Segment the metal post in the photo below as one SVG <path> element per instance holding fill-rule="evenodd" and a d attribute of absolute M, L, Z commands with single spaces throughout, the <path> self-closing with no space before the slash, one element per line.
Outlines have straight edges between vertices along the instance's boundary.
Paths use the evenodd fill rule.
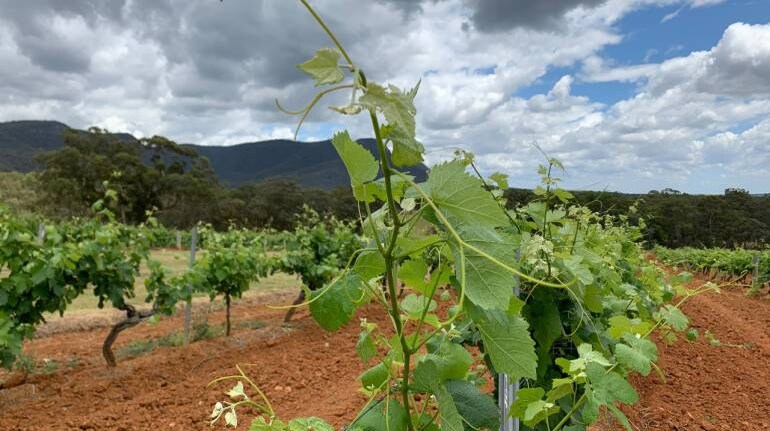
<path fill-rule="evenodd" d="M 192 306 L 192 296 L 185 306 L 184 317 L 184 327 L 183 331 L 184 339 L 184 347 L 189 344 L 191 320 Z M 191 233 L 190 253 L 189 264 L 189 268 L 192 269 L 195 261 L 197 242 L 197 227 L 193 227 Z M 192 291 L 192 287 L 191 285 L 187 287 Z"/>
<path fill-rule="evenodd" d="M 38 243 L 43 244 L 45 240 L 46 235 L 45 224 L 41 222 L 40 224 L 39 222 L 37 236 Z"/>
<path fill-rule="evenodd" d="M 500 431 L 519 431 L 520 427 L 519 419 L 510 416 L 510 407 L 516 400 L 517 393 L 521 383 L 517 380 L 513 381 L 507 374 L 501 373 L 498 377 L 498 389 L 499 387 L 498 403 L 501 416 L 500 427 Z M 520 293 L 520 278 L 516 276 L 513 291 L 514 295 L 518 297 Z M 516 260 L 518 261 L 520 257 L 520 251 L 516 250 Z"/>

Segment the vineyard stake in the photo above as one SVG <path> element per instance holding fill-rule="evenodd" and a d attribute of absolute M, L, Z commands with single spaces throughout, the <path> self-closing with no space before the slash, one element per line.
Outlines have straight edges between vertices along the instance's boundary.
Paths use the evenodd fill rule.
<path fill-rule="evenodd" d="M 189 345 L 190 328 L 191 324 L 192 302 L 192 295 L 186 303 L 184 314 L 184 346 Z M 189 261 L 189 269 L 192 270 L 195 260 L 197 241 L 197 227 L 193 227 L 191 231 L 190 256 Z M 182 236 L 177 231 L 178 239 Z M 192 285 L 187 287 L 192 291 Z"/>
<path fill-rule="evenodd" d="M 46 232 L 45 228 L 45 224 L 41 222 L 38 226 L 38 232 L 37 237 L 38 243 L 42 244 L 45 242 Z"/>
<path fill-rule="evenodd" d="M 521 383 L 517 380 L 513 382 L 507 374 L 502 373 L 498 375 L 499 399 L 498 401 L 500 413 L 500 431 L 519 431 L 520 427 L 519 422 L 519 418 L 514 418 L 510 413 L 510 407 L 516 400 L 516 396 Z M 513 290 L 514 295 L 518 298 L 520 291 L 520 277 L 515 275 L 515 284 Z M 520 258 L 520 250 L 517 250 L 515 256 L 517 262 Z"/>

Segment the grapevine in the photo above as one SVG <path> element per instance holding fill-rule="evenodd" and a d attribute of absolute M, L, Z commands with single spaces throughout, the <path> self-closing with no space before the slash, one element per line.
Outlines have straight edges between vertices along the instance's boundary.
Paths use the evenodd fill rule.
<path fill-rule="evenodd" d="M 660 329 L 671 339 L 690 323 L 679 307 L 689 294 L 672 306 L 676 290 L 662 271 L 646 261 L 637 242 L 642 234 L 623 219 L 601 218 L 573 203 L 570 193 L 559 187 L 560 162 L 550 159 L 539 171 L 543 185 L 536 190 L 539 200 L 507 212 L 501 194 L 507 186 L 504 174 L 483 178 L 474 167 L 472 154 L 460 152 L 454 160 L 433 166 L 424 184 L 400 170 L 423 162 L 424 147 L 416 138 L 415 99 L 419 86 L 405 90 L 373 81 L 352 60 L 345 48 L 307 0 L 299 0 L 330 38 L 333 48 L 324 48 L 298 67 L 312 77 L 317 86 L 325 86 L 306 108 L 294 113 L 300 116 L 299 126 L 324 96 L 332 92 L 349 91 L 350 104 L 331 108 L 345 115 L 367 115 L 378 147 L 376 156 L 341 131 L 331 139 L 349 174 L 353 193 L 362 209 L 361 229 L 370 241 L 355 254 L 346 268 L 306 301 L 316 322 L 332 332 L 351 322 L 357 309 L 373 301 L 389 314 L 394 336 L 385 336 L 380 328 L 364 320 L 355 351 L 370 368 L 359 377 L 369 401 L 347 427 L 354 430 L 496 429 L 499 425 L 499 411 L 493 396 L 481 390 L 479 383 L 501 372 L 524 385 L 511 409 L 529 430 L 586 430 L 604 408 L 629 430 L 632 426 L 617 405 L 635 403 L 639 397 L 627 379 L 633 372 L 646 376 L 656 367 L 657 349 L 648 336 Z M 259 415 L 251 424 L 252 430 L 334 429 L 319 418 L 304 418 L 283 422 L 271 408 L 257 408 Z M 236 403 L 217 404 L 211 416 L 214 422 L 224 415 L 226 424 L 237 425 Z M 245 397 L 242 373 L 229 395 L 236 400 Z M 471 369 L 474 363 L 486 363 L 490 374 L 481 377 Z M 677 285 L 689 278 L 684 274 L 671 282 Z"/>

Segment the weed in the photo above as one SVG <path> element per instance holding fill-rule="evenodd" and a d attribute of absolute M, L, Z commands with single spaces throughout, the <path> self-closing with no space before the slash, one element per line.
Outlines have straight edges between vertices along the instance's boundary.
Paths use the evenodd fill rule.
<path fill-rule="evenodd" d="M 65 365 L 67 369 L 72 369 L 76 368 L 79 364 L 79 362 L 77 358 L 72 357 L 67 360 L 66 365 Z"/>
<path fill-rule="evenodd" d="M 51 374 L 55 372 L 59 369 L 59 365 L 58 361 L 49 359 L 44 359 L 43 361 L 42 372 L 46 374 Z"/>
<path fill-rule="evenodd" d="M 264 328 L 267 324 L 261 321 L 255 320 L 256 321 L 251 321 L 239 322 L 236 326 L 240 328 L 246 328 L 255 330 L 258 329 Z"/>
<path fill-rule="evenodd" d="M 152 339 L 148 339 L 144 340 L 134 340 L 124 347 L 117 350 L 117 357 L 121 359 L 133 358 L 152 351 L 157 347 L 157 341 Z"/>
<path fill-rule="evenodd" d="M 23 371 L 29 374 L 33 373 L 36 368 L 36 361 L 33 356 L 23 353 L 19 355 L 15 364 L 15 368 L 20 371 Z"/>

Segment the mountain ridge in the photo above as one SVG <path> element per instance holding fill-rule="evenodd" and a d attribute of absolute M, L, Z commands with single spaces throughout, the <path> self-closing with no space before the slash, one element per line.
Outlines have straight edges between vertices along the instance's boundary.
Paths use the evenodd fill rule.
<path fill-rule="evenodd" d="M 350 185 L 347 170 L 337 154 L 330 140 L 305 142 L 279 139 L 246 142 L 228 146 L 206 146 L 194 144 L 180 144 L 186 147 L 194 148 L 199 154 L 207 158 L 218 179 L 224 184 L 235 187 L 246 184 L 271 179 L 291 179 L 306 187 L 314 187 L 326 189 Z M 65 146 L 61 134 L 70 127 L 61 122 L 45 120 L 20 120 L 0 123 L 0 171 L 30 172 L 38 169 L 34 156 L 42 152 L 56 150 Z M 420 182 L 427 177 L 427 167 L 419 165 L 408 169 Z M 377 157 L 375 139 L 367 138 L 357 140 Z M 132 135 L 125 133 L 114 133 L 123 140 L 137 140 Z"/>

